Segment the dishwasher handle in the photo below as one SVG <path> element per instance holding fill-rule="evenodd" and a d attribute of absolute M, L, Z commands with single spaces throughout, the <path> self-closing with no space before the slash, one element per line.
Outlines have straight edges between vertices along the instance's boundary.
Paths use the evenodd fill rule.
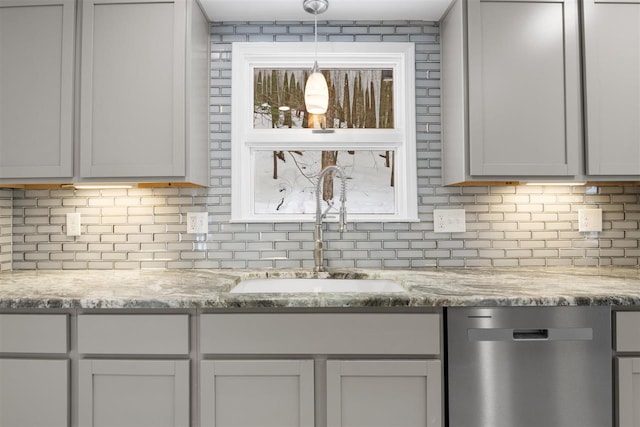
<path fill-rule="evenodd" d="M 593 328 L 585 328 L 471 328 L 467 329 L 467 335 L 468 341 L 474 342 L 483 341 L 509 341 L 513 342 L 524 341 L 592 341 L 594 332 Z"/>
<path fill-rule="evenodd" d="M 514 329 L 512 334 L 513 340 L 547 340 L 549 337 L 549 329 Z"/>

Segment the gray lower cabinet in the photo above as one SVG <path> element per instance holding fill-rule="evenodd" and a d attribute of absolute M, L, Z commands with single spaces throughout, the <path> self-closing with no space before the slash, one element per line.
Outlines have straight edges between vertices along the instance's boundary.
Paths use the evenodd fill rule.
<path fill-rule="evenodd" d="M 580 174 L 581 142 L 581 113 L 578 9 L 576 0 L 561 0 L 553 2 L 541 0 L 456 0 L 441 22 L 442 58 L 443 182 L 447 185 L 473 181 L 540 180 L 552 178 L 572 179 Z"/>
<path fill-rule="evenodd" d="M 621 311 L 615 313 L 615 350 L 618 356 L 616 360 L 617 380 L 617 427 L 640 427 L 640 311 Z"/>
<path fill-rule="evenodd" d="M 441 363 L 437 360 L 328 360 L 327 364 L 327 426 L 332 427 L 365 426 L 370 427 L 414 427 L 418 426 L 437 427 L 442 426 L 441 407 Z"/>
<path fill-rule="evenodd" d="M 443 425 L 442 410 L 442 383 L 440 355 L 440 314 L 431 313 L 216 313 L 200 315 L 199 339 L 202 355 L 200 389 L 200 411 L 202 427 L 251 426 L 293 426 L 346 427 L 350 426 L 439 427 Z"/>
<path fill-rule="evenodd" d="M 21 427 L 67 427 L 69 423 L 69 360 L 9 359 L 0 359 L 0 426 Z"/>
<path fill-rule="evenodd" d="M 190 422 L 190 405 L 189 314 L 79 314 L 77 320 L 79 364 L 78 394 L 79 398 L 77 411 L 80 427 L 188 427 Z"/>
<path fill-rule="evenodd" d="M 618 427 L 640 427 L 640 358 L 621 357 L 617 359 L 617 370 L 618 392 L 617 398 L 618 402 L 617 408 L 618 414 Z"/>
<path fill-rule="evenodd" d="M 69 425 L 70 397 L 70 362 L 68 358 L 68 316 L 64 314 L 0 314 L 0 426 L 21 427 L 65 427 Z"/>
<path fill-rule="evenodd" d="M 640 175 L 640 122 L 638 118 L 640 114 L 640 2 L 636 0 L 617 1 L 613 0 L 584 0 L 583 7 L 585 86 L 587 167 L 587 174 L 595 176 L 609 175 L 613 176 Z"/>
<path fill-rule="evenodd" d="M 314 427 L 314 360 L 208 360 L 201 363 L 201 386 L 200 407 L 202 427 L 249 427 L 262 426 L 285 427 Z"/>
<path fill-rule="evenodd" d="M 80 425 L 84 427 L 108 426 L 113 427 L 188 427 L 190 406 L 189 393 L 189 360 L 81 360 L 79 367 L 79 402 L 78 413 Z"/>
<path fill-rule="evenodd" d="M 73 85 L 75 9 L 75 0 L 0 0 L 0 180 L 10 179 L 46 177 L 69 178 L 73 176 Z"/>

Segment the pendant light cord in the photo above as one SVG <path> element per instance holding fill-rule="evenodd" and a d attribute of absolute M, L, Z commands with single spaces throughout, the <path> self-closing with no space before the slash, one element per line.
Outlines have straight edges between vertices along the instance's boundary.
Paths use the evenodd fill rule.
<path fill-rule="evenodd" d="M 318 13 L 314 14 L 314 37 L 315 57 L 316 62 L 317 60 L 318 52 L 317 45 L 318 41 L 317 26 L 317 14 Z"/>

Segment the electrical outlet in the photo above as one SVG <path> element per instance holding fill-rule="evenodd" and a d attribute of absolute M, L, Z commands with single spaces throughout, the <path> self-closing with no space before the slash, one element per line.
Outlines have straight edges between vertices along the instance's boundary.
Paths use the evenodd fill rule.
<path fill-rule="evenodd" d="M 66 213 L 66 236 L 81 236 L 81 213 Z"/>
<path fill-rule="evenodd" d="M 602 232 L 602 209 L 580 209 L 578 212 L 578 220 L 579 232 Z"/>
<path fill-rule="evenodd" d="M 187 234 L 208 234 L 208 212 L 187 212 Z"/>
<path fill-rule="evenodd" d="M 466 232 L 465 209 L 436 209 L 433 211 L 434 221 L 434 232 L 438 233 L 453 232 Z"/>

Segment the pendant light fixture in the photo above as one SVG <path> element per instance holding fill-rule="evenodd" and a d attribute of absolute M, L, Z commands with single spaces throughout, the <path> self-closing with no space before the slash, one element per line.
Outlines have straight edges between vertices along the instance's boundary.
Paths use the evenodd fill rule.
<path fill-rule="evenodd" d="M 319 69 L 317 59 L 317 15 L 325 12 L 328 8 L 328 0 L 303 0 L 303 7 L 305 11 L 314 15 L 315 55 L 314 65 L 311 74 L 308 78 L 305 87 L 305 103 L 307 112 L 311 114 L 325 114 L 327 110 L 329 95 L 327 83 L 325 78 Z"/>

